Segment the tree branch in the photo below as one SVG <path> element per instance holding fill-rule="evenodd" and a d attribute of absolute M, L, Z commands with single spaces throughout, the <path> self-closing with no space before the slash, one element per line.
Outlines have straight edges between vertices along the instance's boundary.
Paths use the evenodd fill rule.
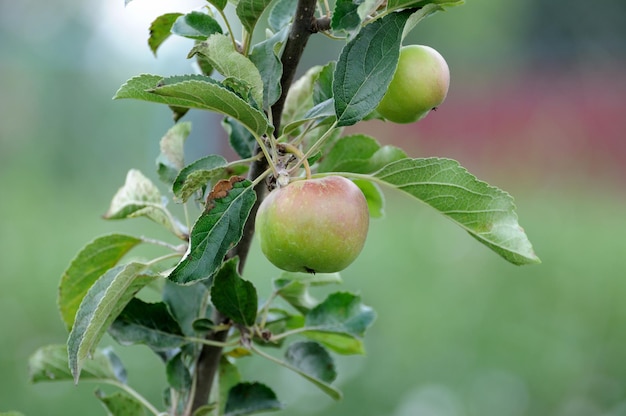
<path fill-rule="evenodd" d="M 328 18 L 316 19 L 314 15 L 317 0 L 299 0 L 290 33 L 281 58 L 283 69 L 281 80 L 282 94 L 271 110 L 275 129 L 274 134 L 278 135 L 280 130 L 280 123 L 287 93 L 295 75 L 297 67 L 310 35 L 319 31 L 328 29 Z M 222 352 L 222 348 L 214 346 L 203 345 L 195 367 L 195 386 L 187 415 L 190 416 L 198 408 L 208 403 L 213 384 L 219 365 Z M 266 185 L 262 180 L 255 188 L 257 199 L 245 224 L 242 238 L 236 247 L 227 255 L 231 258 L 239 255 L 239 272 L 242 274 L 254 235 L 256 213 L 267 191 Z M 249 174 L 249 179 L 254 180 L 267 169 L 267 161 L 263 158 L 252 164 Z M 207 334 L 206 339 L 213 341 L 224 342 L 228 335 L 228 331 L 218 331 Z M 212 319 L 216 325 L 227 321 L 226 317 L 216 310 Z M 257 145 L 257 155 L 260 150 Z"/>
<path fill-rule="evenodd" d="M 318 21 L 314 16 L 316 4 L 316 0 L 299 0 L 290 33 L 281 58 L 283 68 L 283 72 L 280 83 L 282 89 L 282 93 L 279 99 L 272 107 L 272 115 L 275 128 L 275 135 L 280 135 L 280 130 L 281 118 L 288 90 L 295 76 L 296 70 L 303 53 L 305 47 L 311 34 L 319 31 Z"/>

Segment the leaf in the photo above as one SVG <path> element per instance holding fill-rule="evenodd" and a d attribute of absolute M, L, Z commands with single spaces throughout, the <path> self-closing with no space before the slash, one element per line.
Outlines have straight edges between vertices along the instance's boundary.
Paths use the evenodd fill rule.
<path fill-rule="evenodd" d="M 263 90 L 264 84 L 258 69 L 251 60 L 236 50 L 231 40 L 228 36 L 220 34 L 213 34 L 205 41 L 194 46 L 188 56 L 190 58 L 197 54 L 202 54 L 217 71 L 226 78 L 231 77 L 243 82 L 250 88 L 254 101 L 261 106 L 263 102 Z"/>
<path fill-rule="evenodd" d="M 146 345 L 155 351 L 163 351 L 182 346 L 186 341 L 183 333 L 177 322 L 170 313 L 165 303 L 148 303 L 133 297 L 109 327 L 109 333 L 120 345 L 129 345 L 142 344 Z"/>
<path fill-rule="evenodd" d="M 390 14 L 367 25 L 343 48 L 334 73 L 333 90 L 338 126 L 348 126 L 353 125 L 360 121 L 374 110 L 384 95 L 395 71 L 397 65 L 403 28 L 412 11 L 403 11 Z"/>
<path fill-rule="evenodd" d="M 273 284 L 276 294 L 280 296 L 292 306 L 305 315 L 311 309 L 316 306 L 319 302 L 309 294 L 308 289 L 311 286 L 315 286 L 341 283 L 341 278 L 339 273 L 323 274 L 317 274 L 313 275 L 309 274 L 299 273 L 283 272 L 280 278 L 274 280 Z"/>
<path fill-rule="evenodd" d="M 266 7 L 270 4 L 272 0 L 239 0 L 239 1 L 236 7 L 236 13 L 240 20 L 243 26 L 249 34 L 253 33 L 256 24 Z"/>
<path fill-rule="evenodd" d="M 224 10 L 224 9 L 228 3 L 228 0 L 207 0 L 208 2 L 209 3 L 216 7 L 219 10 Z"/>
<path fill-rule="evenodd" d="M 160 141 L 160 154 L 157 159 L 157 171 L 161 180 L 168 184 L 172 184 L 180 171 L 184 166 L 184 143 L 191 131 L 191 122 L 181 122 L 170 128 Z"/>
<path fill-rule="evenodd" d="M 358 15 L 357 10 L 360 2 L 352 0 L 337 0 L 334 7 L 331 22 L 331 27 L 334 31 L 338 31 L 342 30 L 349 31 L 353 30 L 359 27 L 361 23 L 361 17 Z"/>
<path fill-rule="evenodd" d="M 148 39 L 148 44 L 155 57 L 158 49 L 164 41 L 168 39 L 171 34 L 171 28 L 178 17 L 183 15 L 180 13 L 167 13 L 156 18 L 151 24 L 149 30 L 150 35 Z"/>
<path fill-rule="evenodd" d="M 216 409 L 216 405 L 214 403 L 206 405 L 200 407 L 195 410 L 192 416 L 213 416 L 214 414 L 214 410 Z"/>
<path fill-rule="evenodd" d="M 222 355 L 218 370 L 219 392 L 219 402 L 220 414 L 224 414 L 229 392 L 231 388 L 241 382 L 241 376 L 239 370 L 228 358 Z"/>
<path fill-rule="evenodd" d="M 222 267 L 215 276 L 211 292 L 211 300 L 215 308 L 235 322 L 247 326 L 251 326 L 255 323 L 258 305 L 258 299 L 256 289 L 252 283 L 241 278 L 237 270 L 239 259 L 236 257 L 225 262 Z"/>
<path fill-rule="evenodd" d="M 424 19 L 435 13 L 439 11 L 443 11 L 446 9 L 442 6 L 437 4 L 427 4 L 420 9 L 414 12 L 407 21 L 407 22 L 403 30 L 402 39 L 404 39 L 415 27 L 419 23 Z"/>
<path fill-rule="evenodd" d="M 374 183 L 370 181 L 364 180 L 356 179 L 352 181 L 360 188 L 364 195 L 366 199 L 367 204 L 370 217 L 375 218 L 380 218 L 384 216 L 384 202 L 385 204 L 384 196 L 382 192 L 378 186 Z"/>
<path fill-rule="evenodd" d="M 229 138 L 229 142 L 234 151 L 244 160 L 253 156 L 257 142 L 253 135 L 238 122 L 230 117 L 225 117 L 222 121 L 222 125 Z"/>
<path fill-rule="evenodd" d="M 75 316 L 81 302 L 86 293 L 96 280 L 114 265 L 133 248 L 143 241 L 139 238 L 121 234 L 111 234 L 97 238 L 85 246 L 76 256 L 62 275 L 57 300 L 62 319 L 68 331 L 72 328 Z"/>
<path fill-rule="evenodd" d="M 67 381 L 73 379 L 68 362 L 67 345 L 49 345 L 40 348 L 30 356 L 28 365 L 29 369 L 29 380 L 34 383 L 45 381 Z M 126 374 L 120 360 L 113 352 L 111 348 L 96 349 L 90 360 L 86 361 L 81 373 L 81 380 L 112 380 L 116 382 L 126 383 Z"/>
<path fill-rule="evenodd" d="M 387 146 L 381 147 L 379 143 L 373 137 L 362 134 L 355 134 L 340 138 L 333 146 L 320 162 L 318 169 L 321 172 L 340 172 L 371 173 L 378 170 L 392 162 L 407 158 L 406 154 L 402 149 L 392 146 Z"/>
<path fill-rule="evenodd" d="M 208 77 L 199 75 L 193 76 L 164 78 L 160 76 L 144 74 L 128 80 L 117 92 L 113 99 L 130 98 L 182 107 L 200 109 L 213 111 L 227 115 L 239 121 L 250 131 L 260 136 L 268 132 L 269 124 L 265 115 L 260 111 L 254 108 L 246 101 L 220 83 Z"/>
<path fill-rule="evenodd" d="M 318 126 L 334 121 L 335 118 L 334 105 L 333 99 L 329 99 L 313 107 L 298 119 L 286 125 L 283 130 L 282 135 L 293 135 L 296 130 L 302 125 L 311 121 L 317 120 Z M 333 128 L 334 131 L 340 132 L 340 129 Z"/>
<path fill-rule="evenodd" d="M 244 382 L 236 385 L 230 389 L 225 409 L 225 416 L 235 416 L 246 415 L 263 412 L 280 410 L 283 406 L 278 400 L 274 392 L 267 386 L 261 383 L 255 382 L 254 383 Z"/>
<path fill-rule="evenodd" d="M 206 286 L 202 284 L 198 284 L 186 286 L 178 285 L 166 279 L 163 290 L 163 302 L 168 305 L 169 310 L 178 323 L 183 333 L 188 336 L 195 336 L 194 322 L 201 317 L 202 306 L 208 290 Z"/>
<path fill-rule="evenodd" d="M 122 391 L 115 392 L 108 395 L 98 388 L 95 393 L 95 394 L 107 411 L 107 414 L 113 416 L 138 416 L 145 415 L 145 411 L 143 406 L 137 399 Z"/>
<path fill-rule="evenodd" d="M 104 216 L 105 219 L 121 219 L 130 217 L 137 212 L 147 207 L 163 207 L 163 202 L 162 197 L 157 187 L 137 169 L 131 169 L 127 174 L 124 186 L 119 189 L 112 199 L 110 207 Z"/>
<path fill-rule="evenodd" d="M 189 284 L 199 280 L 204 280 L 209 278 L 219 269 L 226 254 L 241 238 L 245 224 L 256 198 L 250 181 L 245 180 L 232 183 L 232 188 L 223 192 L 226 194 L 212 200 L 204 213 L 200 215 L 193 228 L 191 234 L 189 248 L 185 256 L 168 277 L 171 280 L 179 284 Z"/>
<path fill-rule="evenodd" d="M 274 4 L 270 10 L 268 18 L 268 24 L 274 33 L 278 32 L 287 26 L 291 22 L 296 10 L 297 2 L 290 0 L 277 0 Z"/>
<path fill-rule="evenodd" d="M 193 11 L 185 15 L 178 17 L 171 28 L 171 33 L 187 38 L 199 40 L 205 40 L 210 36 L 216 33 L 222 34 L 222 29 L 218 22 L 212 17 L 205 13 Z"/>
<path fill-rule="evenodd" d="M 291 344 L 285 352 L 285 358 L 288 364 L 298 371 L 297 372 L 332 397 L 338 401 L 341 397 L 341 393 L 336 389 L 330 385 L 336 378 L 337 374 L 335 368 L 334 361 L 326 349 L 316 342 L 308 341 L 301 341 Z"/>
<path fill-rule="evenodd" d="M 442 213 L 465 229 L 475 238 L 510 262 L 517 265 L 539 263 L 539 259 L 534 252 L 531 244 L 523 230 L 519 225 L 513 199 L 509 194 L 478 179 L 452 159 L 426 158 L 424 159 L 404 159 L 390 164 L 374 174 L 374 177 L 397 188 L 419 199 Z"/>
<path fill-rule="evenodd" d="M 149 283 L 155 280 L 157 276 L 148 273 L 145 264 L 133 262 L 128 264 L 112 268 L 99 278 L 88 291 L 81 303 L 76 315 L 76 319 L 67 341 L 69 361 L 69 366 L 75 382 L 77 382 L 84 362 L 92 353 L 100 340 L 110 325 L 138 291 Z"/>
<path fill-rule="evenodd" d="M 355 338 L 353 336 L 335 333 L 316 331 L 307 331 L 302 334 L 308 338 L 322 343 L 323 345 L 337 353 L 345 355 L 352 355 L 356 354 L 361 355 L 365 355 L 365 348 L 361 339 Z"/>
<path fill-rule="evenodd" d="M 183 353 L 180 352 L 166 362 L 166 374 L 168 385 L 180 392 L 190 391 L 189 390 L 192 384 L 192 377 L 188 369 L 183 360 Z"/>
<path fill-rule="evenodd" d="M 318 305 L 307 314 L 305 318 L 305 328 L 312 330 L 344 334 L 360 338 L 364 336 L 366 330 L 373 322 L 376 316 L 373 309 L 363 304 L 361 300 L 360 296 L 345 292 L 337 292 L 329 295 L 323 302 Z"/>
<path fill-rule="evenodd" d="M 175 179 L 172 186 L 172 190 L 174 194 L 180 201 L 185 202 L 197 191 L 206 187 L 209 181 L 213 178 L 223 173 L 228 163 L 221 155 L 209 155 L 198 160 L 183 168 Z"/>
<path fill-rule="evenodd" d="M 166 228 L 179 238 L 186 240 L 187 236 L 187 229 L 171 215 L 166 206 L 166 201 L 161 195 L 157 187 L 146 177 L 139 170 L 131 169 L 127 174 L 124 186 L 119 189 L 112 199 L 109 209 L 103 216 L 103 218 L 112 220 L 119 219 L 134 218 L 144 216 Z"/>
<path fill-rule="evenodd" d="M 439 10 L 445 10 L 444 7 L 450 7 L 464 4 L 466 0 L 391 0 L 387 2 L 387 7 L 386 12 L 390 12 L 395 10 L 406 9 L 418 9 L 426 7 L 430 10 L 431 5 L 439 5 L 443 7 Z M 429 14 L 433 14 L 432 10 Z"/>
<path fill-rule="evenodd" d="M 276 293 L 297 310 L 302 313 L 305 314 L 311 309 L 317 305 L 318 301 L 311 296 L 308 291 L 308 285 L 295 280 L 288 281 L 280 280 L 275 280 L 274 284 L 276 288 Z"/>
<path fill-rule="evenodd" d="M 253 47 L 249 56 L 250 59 L 258 69 L 261 75 L 263 84 L 263 99 L 262 104 L 264 109 L 269 109 L 279 98 L 282 90 L 280 82 L 283 71 L 282 63 L 279 57 L 283 45 L 286 41 L 289 31 L 289 27 L 285 26 L 283 29 L 264 41 L 258 43 Z"/>
<path fill-rule="evenodd" d="M 314 80 L 313 89 L 313 103 L 316 105 L 333 98 L 333 94 L 332 85 L 334 73 L 336 67 L 336 63 L 334 60 L 323 66 L 319 72 L 316 79 Z"/>
<path fill-rule="evenodd" d="M 284 108 L 281 119 L 281 125 L 286 126 L 293 122 L 300 122 L 302 124 L 301 120 L 306 113 L 313 107 L 313 86 L 323 67 L 319 66 L 314 66 L 292 84 L 287 93 Z"/>

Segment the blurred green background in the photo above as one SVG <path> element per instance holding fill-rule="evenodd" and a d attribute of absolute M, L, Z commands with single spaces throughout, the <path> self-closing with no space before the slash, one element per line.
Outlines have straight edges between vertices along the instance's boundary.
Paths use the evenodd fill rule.
<path fill-rule="evenodd" d="M 445 105 L 418 124 L 400 127 L 374 122 L 353 129 L 405 147 L 412 156 L 445 156 L 455 158 L 477 176 L 514 194 L 522 223 L 544 264 L 521 268 L 509 265 L 438 214 L 402 195 L 388 194 L 387 218 L 374 221 L 363 255 L 343 274 L 346 289 L 359 292 L 379 315 L 366 340 L 367 357 L 337 357 L 344 400 L 336 404 L 297 376 L 257 360 L 243 359 L 244 376 L 271 384 L 288 407 L 280 415 L 497 416 L 523 415 L 606 416 L 626 415 L 626 280 L 626 194 L 623 183 L 626 178 L 626 72 L 626 2 L 607 0 L 595 6 L 580 0 L 565 2 L 469 0 L 466 5 L 428 19 L 412 34 L 411 43 L 426 43 L 438 49 L 447 59 L 452 71 L 452 86 Z M 149 22 L 163 12 L 194 10 L 202 1 L 175 2 L 136 0 L 125 8 L 122 0 L 90 2 L 63 0 L 54 3 L 29 1 L 0 3 L 0 280 L 0 411 L 19 410 L 28 415 L 93 415 L 105 413 L 93 396 L 94 384 L 56 383 L 29 385 L 26 358 L 41 345 L 65 342 L 66 334 L 55 307 L 58 278 L 76 252 L 95 236 L 116 231 L 162 237 L 163 233 L 143 219 L 115 224 L 99 219 L 130 168 L 136 167 L 153 178 L 159 138 L 172 125 L 168 109 L 139 102 L 113 102 L 110 98 L 125 79 L 142 72 L 169 74 L 190 72 L 186 41 L 169 40 L 154 60 L 145 43 Z M 128 367 L 130 384 L 158 404 L 165 381 L 157 358 L 142 347 L 115 347 Z M 187 144 L 190 158 L 225 150 L 223 134 L 214 117 L 196 112 L 188 116 L 195 125 Z M 247 275 L 266 296 L 276 272 L 254 247 Z M 325 62 L 340 46 L 322 37 L 313 38 L 303 65 Z"/>

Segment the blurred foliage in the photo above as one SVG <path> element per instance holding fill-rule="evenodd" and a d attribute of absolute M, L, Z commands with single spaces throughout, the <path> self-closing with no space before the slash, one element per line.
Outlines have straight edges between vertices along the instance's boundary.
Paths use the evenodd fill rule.
<path fill-rule="evenodd" d="M 626 360 L 624 354 L 626 309 L 622 305 L 626 221 L 624 189 L 590 185 L 594 178 L 562 172 L 563 182 L 545 183 L 540 189 L 516 190 L 516 179 L 502 175 L 496 183 L 515 194 L 521 216 L 543 264 L 532 268 L 514 268 L 489 252 L 450 223 L 409 199 L 390 200 L 386 219 L 374 221 L 363 256 L 344 275 L 345 283 L 378 311 L 379 317 L 366 341 L 367 356 L 339 360 L 345 399 L 336 405 L 293 376 L 250 361 L 244 371 L 258 379 L 276 382 L 278 392 L 298 393 L 301 399 L 289 407 L 290 415 L 323 414 L 475 416 L 526 415 L 625 415 Z M 156 228 L 143 219 L 121 225 L 98 220 L 130 167 L 136 166 L 153 179 L 158 140 L 171 124 L 168 110 L 147 104 L 109 100 L 121 82 L 137 72 L 149 72 L 157 65 L 175 65 L 170 61 L 153 61 L 147 46 L 143 57 L 129 58 L 94 36 L 96 12 L 84 4 L 67 0 L 63 3 L 3 2 L 0 7 L 0 176 L 3 195 L 0 199 L 0 330 L 0 411 L 19 410 L 28 415 L 64 415 L 104 414 L 93 394 L 95 384 L 27 384 L 26 358 L 40 345 L 65 342 L 66 333 L 55 306 L 59 276 L 79 248 L 96 234 L 123 231 L 152 235 Z M 604 1 L 601 8 L 579 0 L 558 5 L 539 2 L 469 0 L 464 7 L 424 22 L 411 40 L 431 44 L 446 54 L 450 66 L 467 79 L 506 79 L 520 69 L 545 65 L 585 65 L 590 60 L 607 65 L 624 58 L 625 6 L 621 0 Z M 156 403 L 166 382 L 156 365 L 158 359 L 140 347 L 116 348 L 128 368 L 131 384 Z M 188 142 L 193 153 L 219 151 L 220 128 L 209 119 L 193 113 L 194 131 Z M 261 291 L 277 273 L 255 251 L 249 265 L 268 280 L 255 282 Z M 328 47 L 330 41 L 321 37 L 312 40 L 304 65 L 315 63 L 319 48 Z M 405 215 L 407 209 L 424 211 L 422 215 Z M 450 243 L 456 254 L 449 257 Z"/>

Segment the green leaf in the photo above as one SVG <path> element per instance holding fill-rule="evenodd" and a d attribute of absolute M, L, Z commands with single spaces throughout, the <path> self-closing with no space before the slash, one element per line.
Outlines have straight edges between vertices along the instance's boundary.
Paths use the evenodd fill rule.
<path fill-rule="evenodd" d="M 287 135 L 294 135 L 297 129 L 304 124 L 311 121 L 317 120 L 318 126 L 327 125 L 335 119 L 334 104 L 333 99 L 328 100 L 316 105 L 302 115 L 296 120 L 286 125 L 283 130 L 282 134 Z M 333 127 L 334 131 L 341 133 L 341 129 L 337 129 Z M 306 140 L 310 142 L 312 140 Z"/>
<path fill-rule="evenodd" d="M 206 405 L 202 406 L 195 410 L 192 416 L 213 416 L 214 412 L 217 407 L 214 403 L 213 403 Z"/>
<path fill-rule="evenodd" d="M 313 275 L 309 274 L 299 273 L 283 272 L 280 278 L 274 280 L 273 284 L 275 292 L 286 301 L 300 312 L 305 314 L 311 309 L 315 307 L 319 302 L 309 294 L 308 289 L 311 286 L 316 286 L 341 283 L 341 278 L 339 273 L 323 274 L 317 274 Z"/>
<path fill-rule="evenodd" d="M 95 392 L 95 394 L 107 411 L 107 414 L 113 416 L 138 416 L 145 415 L 145 411 L 143 405 L 135 398 L 125 392 L 119 391 L 112 393 L 108 395 L 98 388 Z"/>
<path fill-rule="evenodd" d="M 272 0 L 239 0 L 239 1 L 236 7 L 236 13 L 240 20 L 243 26 L 249 34 L 253 33 L 256 24 L 266 7 L 270 4 Z"/>
<path fill-rule="evenodd" d="M 379 143 L 372 137 L 362 134 L 355 134 L 340 138 L 333 146 L 320 162 L 318 169 L 321 172 L 340 172 L 371 173 L 378 170 L 392 162 L 407 158 L 406 154 L 402 149 L 392 146 L 387 146 L 381 147 Z"/>
<path fill-rule="evenodd" d="M 297 2 L 290 0 L 277 0 L 274 4 L 270 10 L 268 18 L 268 24 L 272 31 L 278 32 L 287 26 L 292 20 L 296 10 Z"/>
<path fill-rule="evenodd" d="M 337 0 L 335 4 L 331 22 L 331 28 L 336 31 L 344 30 L 346 31 L 350 31 L 359 27 L 361 23 L 361 18 L 358 14 L 357 10 L 360 2 L 352 0 Z"/>
<path fill-rule="evenodd" d="M 199 280 L 208 279 L 219 269 L 226 254 L 240 240 L 243 233 L 243 228 L 255 201 L 256 196 L 249 180 L 232 183 L 232 189 L 224 190 L 227 195 L 218 197 L 209 202 L 209 206 L 196 222 L 191 233 L 189 248 L 185 256 L 168 277 L 171 280 L 179 284 L 189 284 Z"/>
<path fill-rule="evenodd" d="M 144 74 L 130 79 L 119 89 L 114 97 L 115 99 L 130 98 L 188 108 L 193 108 L 213 111 L 227 115 L 237 120 L 250 131 L 260 136 L 268 132 L 269 126 L 266 116 L 260 111 L 254 108 L 246 101 L 220 83 L 208 77 L 199 75 L 193 76 L 164 78 L 160 76 Z"/>
<path fill-rule="evenodd" d="M 67 381 L 73 379 L 68 362 L 67 345 L 49 345 L 39 348 L 29 359 L 29 377 L 31 382 L 35 383 L 45 381 Z M 86 361 L 81 372 L 81 380 L 111 380 L 117 382 L 126 383 L 126 374 L 120 360 L 113 352 L 111 348 L 96 349 L 90 360 Z"/>
<path fill-rule="evenodd" d="M 169 13 L 157 17 L 151 24 L 149 30 L 150 35 L 148 39 L 148 44 L 155 57 L 158 49 L 164 41 L 168 39 L 171 34 L 171 28 L 178 17 L 183 15 L 180 13 Z"/>
<path fill-rule="evenodd" d="M 239 370 L 228 358 L 222 355 L 218 369 L 219 391 L 219 402 L 220 414 L 224 414 L 229 392 L 234 386 L 240 383 L 241 377 Z"/>
<path fill-rule="evenodd" d="M 333 89 L 332 85 L 336 63 L 335 61 L 332 61 L 322 67 L 314 81 L 313 88 L 313 103 L 316 105 L 333 98 Z"/>
<path fill-rule="evenodd" d="M 253 156 L 257 142 L 253 135 L 238 122 L 230 117 L 225 117 L 222 121 L 222 125 L 229 138 L 230 145 L 241 158 L 246 159 Z"/>
<path fill-rule="evenodd" d="M 302 76 L 291 85 L 287 94 L 281 120 L 281 125 L 286 126 L 293 122 L 300 122 L 302 124 L 301 120 L 306 113 L 314 106 L 313 99 L 313 90 L 314 84 L 323 68 L 320 66 L 315 66 L 311 68 Z"/>
<path fill-rule="evenodd" d="M 372 308 L 363 304 L 361 300 L 360 296 L 345 292 L 337 292 L 329 295 L 323 302 L 318 305 L 307 314 L 305 318 L 305 327 L 310 330 L 338 333 L 361 338 L 364 336 L 366 330 L 373 322 L 376 316 Z"/>
<path fill-rule="evenodd" d="M 194 321 L 201 317 L 202 306 L 208 290 L 206 286 L 202 284 L 198 284 L 186 286 L 178 285 L 166 279 L 163 291 L 163 300 L 167 305 L 173 317 L 175 318 L 184 334 L 190 336 L 195 336 Z"/>
<path fill-rule="evenodd" d="M 408 20 L 403 30 L 402 39 L 404 39 L 415 27 L 419 23 L 424 19 L 435 13 L 439 11 L 443 11 L 446 9 L 444 7 L 438 4 L 427 4 L 420 9 L 415 12 L 411 16 Z"/>
<path fill-rule="evenodd" d="M 387 2 L 387 7 L 386 12 L 390 12 L 395 10 L 406 9 L 408 8 L 413 9 L 418 9 L 426 7 L 427 9 L 432 10 L 427 14 L 431 14 L 437 11 L 431 9 L 432 5 L 438 5 L 442 7 L 437 10 L 445 10 L 445 8 L 450 7 L 461 5 L 465 3 L 465 0 L 391 0 Z"/>
<path fill-rule="evenodd" d="M 228 163 L 221 155 L 209 155 L 198 160 L 183 168 L 175 179 L 172 186 L 172 190 L 174 194 L 180 201 L 185 202 L 197 191 L 201 189 L 205 189 L 211 179 L 222 175 L 225 170 Z"/>
<path fill-rule="evenodd" d="M 193 11 L 185 15 L 178 17 L 171 28 L 171 32 L 182 37 L 199 40 L 205 40 L 213 34 L 217 33 L 222 34 L 222 29 L 218 22 L 212 17 L 205 13 Z"/>
<path fill-rule="evenodd" d="M 241 278 L 237 270 L 239 259 L 236 257 L 225 262 L 222 267 L 215 276 L 211 292 L 211 300 L 214 306 L 223 314 L 230 318 L 236 323 L 247 326 L 251 326 L 255 323 L 258 305 L 258 299 L 256 289 L 252 283 Z"/>
<path fill-rule="evenodd" d="M 288 364 L 297 370 L 297 372 L 332 397 L 338 401 L 341 397 L 341 393 L 336 389 L 330 385 L 336 378 L 337 374 L 335 368 L 334 361 L 326 349 L 316 342 L 308 341 L 300 341 L 290 345 L 285 352 L 285 358 Z"/>
<path fill-rule="evenodd" d="M 395 71 L 398 61 L 402 30 L 412 11 L 403 11 L 390 14 L 365 26 L 343 49 L 335 70 L 333 86 L 335 109 L 339 126 L 350 126 L 360 121 L 374 110 L 384 95 Z"/>
<path fill-rule="evenodd" d="M 160 153 L 157 159 L 157 171 L 161 180 L 168 184 L 172 184 L 180 171 L 184 166 L 184 143 L 191 131 L 191 122 L 181 122 L 170 128 L 160 141 Z"/>
<path fill-rule="evenodd" d="M 124 186 L 120 188 L 114 196 L 109 207 L 108 211 L 104 214 L 103 218 L 112 220 L 141 217 L 146 217 L 169 230 L 178 237 L 185 240 L 187 237 L 187 229 L 178 221 L 172 216 L 166 206 L 166 202 L 155 185 L 137 169 L 132 169 L 128 172 Z"/>
<path fill-rule="evenodd" d="M 255 382 L 254 383 L 244 382 L 236 385 L 230 389 L 228 396 L 224 416 L 238 416 L 270 411 L 276 411 L 281 409 L 282 405 L 278 400 L 275 393 L 267 386 L 261 383 Z"/>
<path fill-rule="evenodd" d="M 176 320 L 171 315 L 165 303 L 148 303 L 134 297 L 125 307 L 109 328 L 109 333 L 120 345 L 129 345 L 142 344 L 146 345 L 155 351 L 163 351 L 182 346 L 186 342 L 182 331 Z"/>
<path fill-rule="evenodd" d="M 260 105 L 263 103 L 263 89 L 264 85 L 259 70 L 251 60 L 236 50 L 231 40 L 228 36 L 220 34 L 213 34 L 205 41 L 194 46 L 188 56 L 190 58 L 197 54 L 203 55 L 218 72 L 226 78 L 231 77 L 244 82 L 250 88 L 254 101 Z"/>
<path fill-rule="evenodd" d="M 345 335 L 340 333 L 335 333 L 316 331 L 307 331 L 301 334 L 312 340 L 318 341 L 328 348 L 339 354 L 348 355 L 365 355 L 365 348 L 362 340 L 349 335 Z"/>
<path fill-rule="evenodd" d="M 307 285 L 301 282 L 294 280 L 287 280 L 287 281 L 278 279 L 274 281 L 274 285 L 276 288 L 276 293 L 292 306 L 300 312 L 304 314 L 317 305 L 318 301 L 309 294 Z"/>
<path fill-rule="evenodd" d="M 92 353 L 100 340 L 110 325 L 138 291 L 146 285 L 155 280 L 157 276 L 149 273 L 145 264 L 133 262 L 125 265 L 115 267 L 104 274 L 93 284 L 83 299 L 77 312 L 75 322 L 67 340 L 69 362 L 69 366 L 75 382 L 77 382 L 84 362 Z"/>
<path fill-rule="evenodd" d="M 87 292 L 96 280 L 108 270 L 117 264 L 119 260 L 142 241 L 140 238 L 119 234 L 112 234 L 97 238 L 85 246 L 76 256 L 62 275 L 57 300 L 62 319 L 68 331 L 72 328 L 75 316 L 81 302 Z"/>
<path fill-rule="evenodd" d="M 374 183 L 370 181 L 358 179 L 352 181 L 360 188 L 364 195 L 366 199 L 367 204 L 370 217 L 375 218 L 380 218 L 384 216 L 384 206 L 385 202 L 383 193 L 378 186 Z"/>
<path fill-rule="evenodd" d="M 220 10 L 224 10 L 224 9 L 228 3 L 228 0 L 207 0 L 208 2 L 209 3 L 214 6 L 218 9 Z"/>
<path fill-rule="evenodd" d="M 249 56 L 250 59 L 258 69 L 261 75 L 263 84 L 263 108 L 268 109 L 277 101 L 280 96 L 282 91 L 280 82 L 282 75 L 282 63 L 280 59 L 280 51 L 287 38 L 289 31 L 289 27 L 284 27 L 283 29 L 264 41 L 258 43 L 253 47 Z"/>
<path fill-rule="evenodd" d="M 183 358 L 183 353 L 180 352 L 166 362 L 166 374 L 168 385 L 180 392 L 190 391 L 192 383 L 192 377 L 189 370 L 185 364 Z"/>
<path fill-rule="evenodd" d="M 216 155 L 209 155 L 192 163 L 181 170 L 172 187 L 175 197 L 185 203 L 195 193 L 200 190 L 205 190 L 208 185 L 221 179 L 225 179 L 245 173 L 248 169 L 247 163 L 238 160 L 228 163 L 222 156 Z"/>
<path fill-rule="evenodd" d="M 112 199 L 110 207 L 103 217 L 106 219 L 120 219 L 132 217 L 137 212 L 147 207 L 153 207 L 155 206 L 159 208 L 163 206 L 162 196 L 158 188 L 146 177 L 138 169 L 131 169 L 127 174 L 124 186 L 119 189 Z"/>
<path fill-rule="evenodd" d="M 510 262 L 517 265 L 539 263 L 539 259 L 534 252 L 531 244 L 518 222 L 513 199 L 509 194 L 478 179 L 452 159 L 426 158 L 424 159 L 404 159 L 390 164 L 374 174 L 374 177 L 397 188 L 419 199 L 437 210 L 461 226 L 479 241 Z"/>

